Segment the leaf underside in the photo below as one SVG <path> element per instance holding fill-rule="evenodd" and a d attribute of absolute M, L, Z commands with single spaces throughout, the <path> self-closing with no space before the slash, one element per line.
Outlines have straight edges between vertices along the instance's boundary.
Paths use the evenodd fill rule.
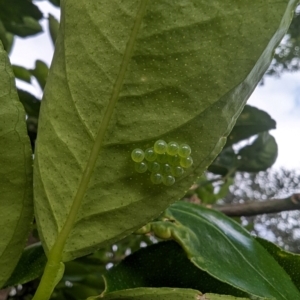
<path fill-rule="evenodd" d="M 89 253 L 103 245 L 122 238 L 158 215 L 173 202 L 181 198 L 193 182 L 207 167 L 221 150 L 231 129 L 248 98 L 270 63 L 273 51 L 287 30 L 296 1 L 255 0 L 241 2 L 238 7 L 235 1 L 213 1 L 179 0 L 170 2 L 166 0 L 149 1 L 139 30 L 134 40 L 135 45 L 134 52 L 126 69 L 121 69 L 128 60 L 124 54 L 138 14 L 139 0 L 121 1 L 104 0 L 106 1 L 81 0 L 73 2 L 62 2 L 62 17 L 52 66 L 48 78 L 41 110 L 35 162 L 35 210 L 40 235 L 46 252 L 51 249 L 68 217 L 75 194 L 83 187 L 79 184 L 85 170 L 92 169 L 93 173 L 79 210 L 76 223 L 69 236 L 64 249 L 63 260 L 66 261 Z M 148 148 L 159 138 L 180 143 L 186 142 L 192 147 L 193 167 L 171 187 L 152 185 L 148 175 L 135 173 L 130 157 L 133 148 Z M 99 127 L 112 109 L 113 113 L 104 137 L 100 140 L 96 138 Z M 94 168 L 89 157 L 92 148 L 98 144 L 102 145 Z M 125 76 L 119 93 L 116 88 L 121 76 Z M 119 100 L 114 108 L 110 107 L 112 99 L 117 96 Z"/>
<path fill-rule="evenodd" d="M 0 226 L 1 230 L 0 247 L 0 288 L 3 286 L 13 271 L 23 250 L 30 228 L 33 217 L 32 174 L 32 164 L 31 149 L 27 133 L 25 119 L 25 113 L 21 103 L 19 102 L 17 92 L 15 86 L 13 73 L 5 51 L 4 51 L 0 41 L 0 145 L 0 163 L 1 167 L 0 172 Z"/>

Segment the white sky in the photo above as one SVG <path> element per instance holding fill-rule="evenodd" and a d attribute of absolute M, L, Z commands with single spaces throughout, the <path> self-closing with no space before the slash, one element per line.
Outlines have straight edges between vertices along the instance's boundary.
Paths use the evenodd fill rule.
<path fill-rule="evenodd" d="M 277 129 L 271 132 L 275 137 L 279 146 L 279 155 L 274 167 L 285 167 L 291 169 L 300 169 L 300 72 L 282 75 L 280 79 L 272 77 L 266 77 L 264 86 L 258 86 L 247 103 L 255 106 L 268 112 L 277 123 Z M 50 65 L 54 49 L 49 36 L 47 18 L 41 22 L 44 29 L 44 33 L 27 39 L 16 38 L 13 50 L 10 57 L 12 64 L 20 65 L 33 69 L 36 59 L 40 59 Z M 47 2 L 49 1 L 38 1 L 36 3 L 44 13 L 45 18 L 50 13 L 58 18 L 60 14 L 58 9 Z M 19 87 L 28 90 L 39 97 L 43 94 L 36 81 L 33 81 L 33 86 L 18 80 L 17 83 Z"/>

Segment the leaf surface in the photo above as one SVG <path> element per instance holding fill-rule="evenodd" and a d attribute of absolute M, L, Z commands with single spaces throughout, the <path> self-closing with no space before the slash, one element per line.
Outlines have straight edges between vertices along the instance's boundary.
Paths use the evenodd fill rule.
<path fill-rule="evenodd" d="M 178 202 L 170 206 L 160 218 L 163 221 L 156 221 L 148 224 L 147 231 L 152 231 L 160 238 L 168 239 L 172 238 L 180 244 L 185 251 L 191 262 L 217 279 L 255 296 L 260 297 L 281 300 L 287 300 L 300 298 L 300 294 L 288 275 L 265 249 L 242 227 L 231 219 L 220 213 L 191 203 L 182 202 Z"/>
<path fill-rule="evenodd" d="M 1 230 L 0 249 L 0 287 L 2 287 L 13 271 L 20 257 L 23 250 L 33 217 L 32 190 L 32 155 L 28 136 L 26 130 L 25 113 L 21 103 L 19 102 L 17 92 L 15 86 L 13 73 L 5 51 L 4 51 L 0 42 L 0 142 L 1 146 L 0 151 L 0 163 L 1 167 L 0 172 L 0 226 Z"/>
<path fill-rule="evenodd" d="M 142 287 L 153 287 L 188 288 L 198 290 L 204 293 L 214 293 L 238 296 L 247 296 L 247 294 L 224 283 L 211 276 L 194 265 L 188 258 L 185 252 L 178 244 L 173 241 L 168 241 L 152 245 L 140 250 L 129 256 L 116 266 L 111 269 L 104 274 L 106 286 L 105 292 L 109 293 L 121 290 Z"/>
<path fill-rule="evenodd" d="M 243 106 L 270 63 L 274 48 L 279 42 L 287 29 L 297 1 L 258 0 L 244 2 L 237 6 L 235 1 L 205 1 L 179 0 L 172 2 L 165 0 L 148 2 L 136 0 L 122 2 L 109 0 L 102 1 L 81 0 L 62 2 L 62 16 L 53 62 L 46 87 L 40 116 L 35 165 L 35 208 L 39 232 L 47 254 L 58 238 L 68 236 L 64 249 L 63 260 L 66 261 L 91 252 L 107 243 L 120 239 L 155 217 L 171 203 L 183 196 L 198 175 L 202 173 L 221 150 Z M 133 148 L 145 148 L 151 146 L 158 138 L 191 145 L 194 164 L 190 171 L 171 187 L 152 185 L 149 174 L 139 174 L 135 172 L 130 157 Z M 141 14 L 139 8 L 146 4 L 145 13 Z"/>

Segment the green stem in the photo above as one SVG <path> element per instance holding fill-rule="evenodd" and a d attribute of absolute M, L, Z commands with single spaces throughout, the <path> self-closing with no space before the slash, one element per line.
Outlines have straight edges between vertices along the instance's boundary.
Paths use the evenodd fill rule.
<path fill-rule="evenodd" d="M 66 221 L 62 229 L 59 233 L 55 243 L 50 251 L 47 264 L 39 286 L 33 300 L 49 300 L 54 288 L 63 275 L 63 266 L 62 262 L 63 250 L 67 239 L 75 223 L 77 214 L 81 205 L 84 196 L 88 187 L 89 182 L 94 170 L 99 153 L 102 146 L 105 134 L 107 129 L 121 90 L 126 72 L 133 53 L 136 40 L 142 21 L 149 0 L 141 0 L 134 25 L 128 42 L 125 51 L 117 78 L 116 79 L 111 97 L 102 121 L 100 125 L 88 160 L 77 190 L 76 194 Z"/>

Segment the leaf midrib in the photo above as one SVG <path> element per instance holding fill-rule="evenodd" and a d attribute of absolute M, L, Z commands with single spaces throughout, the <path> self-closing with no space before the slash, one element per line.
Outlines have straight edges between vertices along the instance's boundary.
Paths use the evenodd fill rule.
<path fill-rule="evenodd" d="M 96 164 L 104 139 L 105 135 L 107 129 L 119 97 L 120 92 L 122 88 L 124 80 L 133 52 L 138 33 L 140 29 L 143 17 L 149 0 L 142 0 L 138 9 L 136 17 L 131 34 L 125 49 L 119 72 L 116 79 L 108 105 L 99 128 L 92 148 L 79 184 L 69 213 L 64 225 L 57 238 L 49 254 L 49 259 L 58 262 L 62 261 L 62 253 L 67 239 L 73 227 L 76 220 L 77 214 L 81 205 Z"/>

